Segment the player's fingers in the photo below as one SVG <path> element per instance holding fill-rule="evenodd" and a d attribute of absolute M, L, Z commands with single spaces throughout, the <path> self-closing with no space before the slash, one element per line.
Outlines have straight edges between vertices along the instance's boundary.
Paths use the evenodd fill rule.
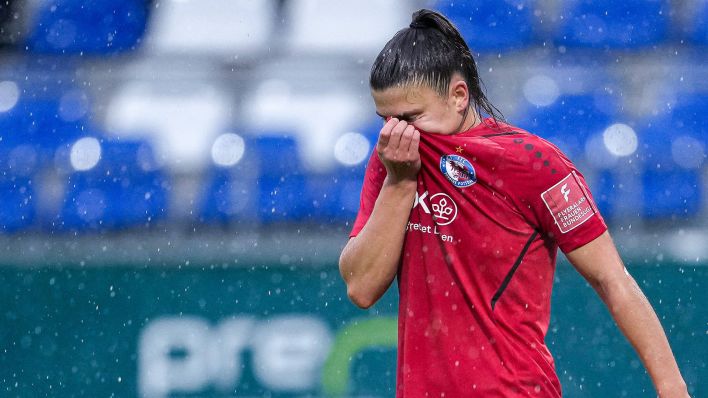
<path fill-rule="evenodd" d="M 392 128 L 390 139 L 388 143 L 388 147 L 395 151 L 400 151 L 400 143 L 401 137 L 408 124 L 407 122 L 401 120 Z"/>
<path fill-rule="evenodd" d="M 394 118 L 389 118 L 382 128 L 380 132 L 378 141 L 378 145 L 381 149 L 387 146 L 389 142 L 391 134 L 391 130 L 398 124 L 398 120 Z"/>
<path fill-rule="evenodd" d="M 408 151 L 410 157 L 415 158 L 419 157 L 420 132 L 416 129 L 415 128 L 412 136 Z"/>
<path fill-rule="evenodd" d="M 409 124 L 402 133 L 399 146 L 400 150 L 403 154 L 409 154 L 409 149 L 411 142 L 415 130 L 414 126 Z"/>

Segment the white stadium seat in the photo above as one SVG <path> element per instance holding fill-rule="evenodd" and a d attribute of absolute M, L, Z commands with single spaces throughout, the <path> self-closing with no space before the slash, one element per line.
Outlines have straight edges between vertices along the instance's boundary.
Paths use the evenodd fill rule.
<path fill-rule="evenodd" d="M 266 48 L 271 35 L 275 18 L 273 1 L 232 0 L 162 0 L 154 10 L 147 37 L 147 50 L 159 54 L 169 53 L 210 54 L 219 54 L 232 57 L 251 52 L 259 52 Z"/>
<path fill-rule="evenodd" d="M 289 47 L 295 52 L 318 53 L 367 53 L 378 52 L 395 33 L 410 23 L 411 15 L 415 8 L 413 2 L 396 0 L 348 0 L 342 1 L 320 0 L 292 0 L 288 2 L 291 33 L 287 38 Z"/>

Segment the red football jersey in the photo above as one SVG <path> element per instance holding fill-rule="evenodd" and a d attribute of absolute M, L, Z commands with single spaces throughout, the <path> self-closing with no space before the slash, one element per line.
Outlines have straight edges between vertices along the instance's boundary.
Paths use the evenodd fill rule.
<path fill-rule="evenodd" d="M 608 229 L 598 211 L 583 177 L 569 160 L 552 144 L 523 130 L 501 123 L 493 128 L 491 118 L 466 132 L 453 135 L 421 133 L 420 152 L 422 166 L 418 176 L 418 189 L 408 224 L 397 278 L 400 292 L 397 385 L 397 397 L 561 397 L 561 389 L 552 357 L 544 340 L 549 325 L 551 292 L 558 246 L 566 253 L 589 243 Z M 350 236 L 356 236 L 368 220 L 387 172 L 374 151 L 367 167 L 359 212 Z"/>

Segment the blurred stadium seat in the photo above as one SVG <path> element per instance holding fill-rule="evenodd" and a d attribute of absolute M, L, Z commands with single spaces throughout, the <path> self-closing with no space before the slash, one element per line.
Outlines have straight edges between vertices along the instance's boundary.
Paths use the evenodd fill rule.
<path fill-rule="evenodd" d="M 642 174 L 642 181 L 644 193 L 642 202 L 643 208 L 643 216 L 649 220 L 681 218 L 687 218 L 695 216 L 700 210 L 703 188 L 700 174 L 695 170 L 686 170 L 676 169 L 672 170 L 648 169 Z"/>
<path fill-rule="evenodd" d="M 688 2 L 689 12 L 688 22 L 682 26 L 686 38 L 692 42 L 701 45 L 708 45 L 708 3 L 704 0 L 696 0 Z"/>
<path fill-rule="evenodd" d="M 258 192 L 257 179 L 250 176 L 244 176 L 243 170 L 218 167 L 213 167 L 204 178 L 205 187 L 201 201 L 199 220 L 209 224 L 215 223 L 225 225 L 235 222 L 257 223 L 259 219 L 258 214 Z"/>
<path fill-rule="evenodd" d="M 359 209 L 359 199 L 364 177 L 364 168 L 360 165 L 356 167 L 338 167 L 332 172 L 325 174 L 308 174 L 307 181 L 308 210 L 307 221 L 318 223 L 341 224 L 353 221 Z"/>
<path fill-rule="evenodd" d="M 72 148 L 72 166 L 78 170 L 69 176 L 66 194 L 58 225 L 61 229 L 72 230 L 92 229 L 101 230 L 146 226 L 167 216 L 169 188 L 168 180 L 158 168 L 148 144 L 143 142 L 127 142 L 105 141 L 100 144 L 98 157 L 91 153 L 96 148 L 78 149 Z M 92 162 L 98 162 L 91 167 Z"/>
<path fill-rule="evenodd" d="M 538 106 L 532 107 L 519 124 L 523 128 L 548 140 L 557 146 L 573 160 L 576 161 L 582 156 L 587 140 L 593 135 L 601 133 L 611 124 L 612 118 L 600 109 L 597 102 L 611 101 L 607 98 L 599 98 L 594 95 L 561 95 L 550 105 L 543 107 Z"/>
<path fill-rule="evenodd" d="M 377 53 L 393 35 L 403 26 L 407 26 L 410 21 L 410 15 L 415 10 L 409 2 L 401 2 L 393 0 L 367 0 L 336 2 L 324 0 L 293 0 L 287 2 L 289 17 L 292 25 L 287 40 L 290 51 L 309 53 L 341 54 L 366 52 Z"/>
<path fill-rule="evenodd" d="M 234 164 L 216 165 L 209 171 L 202 202 L 201 218 L 208 222 L 228 223 L 235 221 L 241 221 L 262 223 L 304 221 L 307 209 L 307 197 L 305 175 L 298 145 L 296 139 L 287 133 L 271 132 L 264 132 L 246 137 L 243 144 L 243 155 L 237 159 Z"/>
<path fill-rule="evenodd" d="M 94 0 L 90 2 L 79 0 L 52 0 L 42 2 L 28 38 L 27 46 L 31 51 L 55 54 L 108 54 L 134 50 L 139 43 L 145 30 L 147 19 L 147 2 L 140 0 Z"/>
<path fill-rule="evenodd" d="M 0 125 L 2 139 L 5 146 L 30 145 L 37 154 L 39 162 L 46 162 L 52 160 L 56 150 L 78 136 L 87 122 L 83 115 L 66 115 L 75 112 L 77 105 L 72 103 L 72 109 L 69 113 L 62 109 L 59 93 L 56 98 L 21 98 L 12 109 L 4 113 L 0 113 Z"/>
<path fill-rule="evenodd" d="M 523 47 L 531 44 L 534 39 L 533 20 L 533 8 L 536 2 L 532 0 L 495 1 L 491 0 L 469 1 L 460 1 L 440 0 L 435 3 L 434 7 L 439 11 L 448 16 L 458 28 L 473 52 L 500 51 Z"/>
<path fill-rule="evenodd" d="M 0 175 L 0 202 L 3 204 L 0 207 L 0 233 L 15 232 L 33 225 L 35 213 L 34 202 L 34 191 L 33 182 L 30 177 L 12 174 L 11 170 L 7 170 L 3 167 L 2 175 Z"/>
<path fill-rule="evenodd" d="M 641 137 L 640 158 L 643 164 L 642 183 L 644 191 L 643 200 L 643 215 L 649 219 L 680 217 L 684 218 L 696 215 L 700 210 L 703 193 L 703 181 L 701 175 L 702 168 L 706 163 L 705 135 L 695 133 L 691 130 L 678 127 L 678 120 L 684 121 L 682 111 L 672 115 L 644 122 L 639 132 Z M 679 118 L 674 121 L 673 116 Z"/>
<path fill-rule="evenodd" d="M 697 94 L 687 94 L 679 95 L 671 113 L 672 126 L 699 139 L 704 145 L 708 145 L 708 94 Z"/>
<path fill-rule="evenodd" d="M 147 46 L 149 52 L 168 53 L 213 54 L 222 54 L 231 58 L 250 52 L 262 52 L 270 45 L 268 41 L 271 37 L 274 26 L 274 1 L 224 0 L 168 0 L 160 2 L 160 7 L 155 9 L 149 29 Z"/>
<path fill-rule="evenodd" d="M 635 48 L 644 47 L 659 43 L 666 38 L 669 24 L 669 3 L 665 0 L 627 0 L 623 1 L 603 0 L 567 0 L 563 2 L 562 23 L 555 40 L 557 44 L 576 47 L 619 48 Z"/>
<path fill-rule="evenodd" d="M 257 166 L 249 172 L 256 172 L 258 176 L 257 186 L 258 194 L 259 218 L 262 223 L 269 223 L 283 221 L 287 222 L 300 221 L 304 219 L 307 200 L 305 193 L 305 181 L 303 165 L 297 140 L 287 133 L 263 132 L 253 138 L 248 155 L 254 159 L 253 163 Z M 250 148 L 248 143 L 245 148 Z"/>

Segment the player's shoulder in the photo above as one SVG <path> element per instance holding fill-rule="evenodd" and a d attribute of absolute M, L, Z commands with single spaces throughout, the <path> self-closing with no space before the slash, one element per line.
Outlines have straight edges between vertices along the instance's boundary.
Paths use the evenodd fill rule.
<path fill-rule="evenodd" d="M 574 165 L 562 151 L 552 143 L 522 128 L 506 123 L 501 123 L 496 134 L 487 134 L 485 138 L 492 141 L 498 146 L 504 149 L 504 157 L 499 171 L 516 180 L 525 180 L 527 184 L 532 181 L 539 182 L 553 181 L 569 170 L 574 169 Z"/>
<path fill-rule="evenodd" d="M 487 133 L 483 135 L 484 138 L 503 148 L 510 154 L 523 154 L 528 152 L 534 154 L 536 154 L 532 151 L 537 151 L 551 153 L 561 153 L 559 149 L 554 145 L 541 137 L 520 127 L 504 122 L 499 121 L 489 125 Z"/>
<path fill-rule="evenodd" d="M 539 159 L 543 159 L 551 161 L 557 161 L 570 162 L 565 154 L 557 147 L 552 143 L 537 135 L 520 127 L 504 122 L 499 122 L 493 126 L 489 126 L 488 131 L 484 138 L 494 143 L 494 145 L 503 148 L 505 153 L 505 158 L 510 161 L 520 162 L 526 164 L 535 162 Z"/>

